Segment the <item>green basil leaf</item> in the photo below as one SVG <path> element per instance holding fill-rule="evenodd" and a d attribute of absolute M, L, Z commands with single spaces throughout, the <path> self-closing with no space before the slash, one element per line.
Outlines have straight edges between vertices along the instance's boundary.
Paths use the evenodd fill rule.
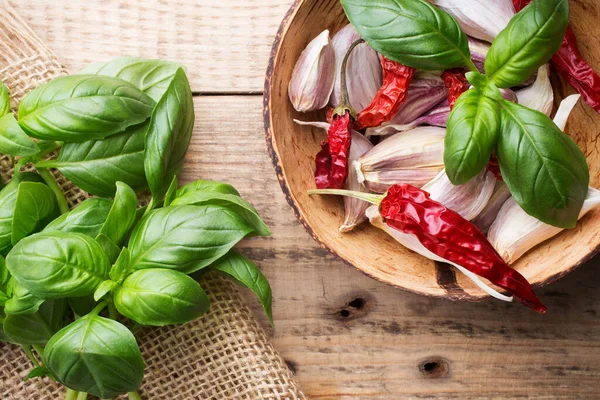
<path fill-rule="evenodd" d="M 216 205 L 225 207 L 233 211 L 243 218 L 249 225 L 253 227 L 257 234 L 261 236 L 270 236 L 271 232 L 258 214 L 255 208 L 249 203 L 240 197 L 232 194 L 224 194 L 217 192 L 189 192 L 183 196 L 176 198 L 171 205 L 177 206 L 184 205 Z"/>
<path fill-rule="evenodd" d="M 3 307 L 0 307 L 0 343 L 5 342 L 3 343 L 19 344 L 9 338 L 5 333 L 3 327 L 3 323 L 6 317 L 3 311 Z"/>
<path fill-rule="evenodd" d="M 144 163 L 146 178 L 154 199 L 161 199 L 173 177 L 179 174 L 191 139 L 194 123 L 194 109 L 192 93 L 185 72 L 180 68 L 176 73 L 168 88 L 154 110 L 146 138 L 146 149 Z"/>
<path fill-rule="evenodd" d="M 108 258 L 110 264 L 114 263 L 119 256 L 120 251 L 121 253 L 121 248 L 112 241 L 109 237 L 104 234 L 98 234 L 95 239 L 102 248 L 105 254 Z"/>
<path fill-rule="evenodd" d="M 162 97 L 181 65 L 176 63 L 162 60 L 135 58 L 136 57 L 121 57 L 105 63 L 96 63 L 92 64 L 80 71 L 81 74 L 91 74 L 102 75 L 120 78 L 134 85 L 158 102 Z"/>
<path fill-rule="evenodd" d="M 507 88 L 519 85 L 532 75 L 538 68 L 550 60 L 559 48 L 563 40 L 568 23 L 569 7 L 568 0 L 534 0 L 513 18 L 505 29 L 498 36 L 494 41 L 487 55 L 485 62 L 485 70 L 491 81 L 501 88 Z"/>
<path fill-rule="evenodd" d="M 164 207 L 168 207 L 176 197 L 177 193 L 178 181 L 177 176 L 175 175 L 172 180 L 170 185 L 165 195 L 164 203 L 163 205 Z"/>
<path fill-rule="evenodd" d="M 21 129 L 12 112 L 0 117 L 0 153 L 15 156 L 29 156 L 37 154 L 40 150 L 36 143 Z"/>
<path fill-rule="evenodd" d="M 100 139 L 122 132 L 129 127 L 142 123 L 151 115 L 155 102 L 148 96 L 135 86 L 118 78 L 94 75 L 71 75 L 57 78 L 31 91 L 21 102 L 19 108 L 19 124 L 29 135 L 39 139 L 72 142 L 81 142 Z"/>
<path fill-rule="evenodd" d="M 455 67 L 468 66 L 475 71 L 471 60 L 467 37 L 462 31 L 457 21 L 444 11 L 422 0 L 340 0 L 348 19 L 373 49 L 390 59 L 405 65 L 424 70 L 441 70 Z"/>
<path fill-rule="evenodd" d="M 103 225 L 107 218 L 113 203 L 111 200 L 102 198 L 91 198 L 84 201 L 68 213 L 62 215 L 54 220 L 43 229 L 44 232 L 48 232 L 57 231 L 81 233 L 94 238 L 98 235 Z"/>
<path fill-rule="evenodd" d="M 138 192 L 147 187 L 144 169 L 144 151 L 146 134 L 150 121 L 130 128 L 123 133 L 111 136 L 99 141 L 88 141 L 81 143 L 67 143 L 62 147 L 59 156 L 56 160 L 46 160 L 35 164 L 41 167 L 48 168 L 57 168 L 74 184 L 90 194 L 107 197 L 114 197 L 117 181 L 124 182 Z"/>
<path fill-rule="evenodd" d="M 95 301 L 97 302 L 110 292 L 111 292 L 117 287 L 117 283 L 112 281 L 113 280 L 105 280 L 105 281 L 101 283 L 95 291 L 93 296 Z"/>
<path fill-rule="evenodd" d="M 100 233 L 108 236 L 115 244 L 119 245 L 132 226 L 135 221 L 138 201 L 135 191 L 123 182 L 116 182 L 117 189 L 113 205 L 103 226 Z"/>
<path fill-rule="evenodd" d="M 496 145 L 500 129 L 500 112 L 496 101 L 485 96 L 481 90 L 473 89 L 467 91 L 460 96 L 450 114 L 447 124 L 447 131 L 445 139 L 444 161 L 447 176 L 454 185 L 462 185 L 478 174 L 485 168 Z"/>
<path fill-rule="evenodd" d="M 544 114 L 526 107 L 506 101 L 501 101 L 501 133 L 496 152 L 503 178 L 514 198 L 524 211 L 545 223 L 562 228 L 574 228 L 588 190 L 590 177 L 585 157 L 575 142 L 563 132 Z"/>
<path fill-rule="evenodd" d="M 38 377 L 44 377 L 48 375 L 49 374 L 49 370 L 44 367 L 40 366 L 32 369 L 24 380 L 24 382 L 26 382 L 31 379 Z"/>
<path fill-rule="evenodd" d="M 20 241 L 11 251 L 6 258 L 6 264 L 13 277 L 22 285 L 26 287 L 34 296 L 45 299 L 85 296 L 93 293 L 97 286 L 107 278 L 110 266 L 109 261 L 102 248 L 96 241 L 88 236 L 79 233 L 63 232 L 43 232 L 28 237 Z"/>
<path fill-rule="evenodd" d="M 69 306 L 77 318 L 83 317 L 91 312 L 98 304 L 94 299 L 92 294 L 87 296 L 77 297 L 72 297 L 68 299 Z"/>
<path fill-rule="evenodd" d="M 124 281 L 124 280 L 129 274 L 131 269 L 130 258 L 130 254 L 128 248 L 123 248 L 117 259 L 115 264 L 112 267 L 109 274 L 111 280 L 120 284 Z"/>
<path fill-rule="evenodd" d="M 11 277 L 9 272 L 7 268 L 6 267 L 5 259 L 1 254 L 0 257 L 0 289 L 5 291 L 7 285 L 10 280 Z"/>
<path fill-rule="evenodd" d="M 0 80 L 0 117 L 1 117 L 11 112 L 10 107 L 10 98 L 7 86 L 2 82 Z"/>
<path fill-rule="evenodd" d="M 50 339 L 63 325 L 65 321 L 67 308 L 67 303 L 65 299 L 45 301 L 40 307 L 38 311 L 32 314 L 24 314 L 20 315 L 12 314 L 7 315 L 3 324 L 3 328 L 6 335 L 13 341 L 22 345 L 46 344 Z"/>
<path fill-rule="evenodd" d="M 195 319 L 209 310 L 209 298 L 197 282 L 185 274 L 177 271 L 162 269 L 146 269 L 137 271 L 130 275 L 115 292 L 114 299 L 116 308 L 119 313 L 142 325 L 159 326 L 182 324 Z"/>
<path fill-rule="evenodd" d="M 28 290 L 13 279 L 12 288 L 12 298 L 5 303 L 5 314 L 32 314 L 38 311 L 44 300 L 33 296 Z"/>
<path fill-rule="evenodd" d="M 134 270 L 157 268 L 167 268 L 176 270 L 186 273 L 191 273 L 207 266 L 224 255 L 243 238 L 254 232 L 253 228 L 237 214 L 226 208 L 218 206 L 172 206 L 155 210 L 144 218 L 134 229 L 129 242 L 129 249 L 131 256 L 131 264 Z"/>
<path fill-rule="evenodd" d="M 13 219 L 14 215 L 18 189 L 21 182 L 43 182 L 43 179 L 39 175 L 32 173 L 21 173 L 10 181 L 0 192 L 0 255 L 6 255 L 12 246 L 11 240 L 12 236 Z"/>
<path fill-rule="evenodd" d="M 4 291 L 0 290 L 0 307 L 4 307 L 8 300 L 9 302 L 10 298 L 9 297 Z"/>
<path fill-rule="evenodd" d="M 12 234 L 11 241 L 13 246 L 19 241 L 25 237 L 42 229 L 51 221 L 60 214 L 55 194 L 46 184 L 35 182 L 21 182 L 18 188 L 12 227 Z"/>
<path fill-rule="evenodd" d="M 140 351 L 134 336 L 126 327 L 116 321 L 91 314 L 77 320 L 61 330 L 52 337 L 45 348 L 43 358 L 44 364 L 52 373 L 60 383 L 71 389 L 87 393 L 102 398 L 112 398 L 124 393 L 136 391 L 142 381 L 144 370 L 144 365 Z"/>
<path fill-rule="evenodd" d="M 253 292 L 257 295 L 271 324 L 274 325 L 272 315 L 272 295 L 271 288 L 267 279 L 256 265 L 251 261 L 242 255 L 234 251 L 230 251 L 227 255 L 220 259 L 210 267 L 223 273 L 239 284 L 249 288 Z"/>
<path fill-rule="evenodd" d="M 232 185 L 225 183 L 216 181 L 208 180 L 198 180 L 180 187 L 177 191 L 176 197 L 180 197 L 190 192 L 203 191 L 213 192 L 217 192 L 225 194 L 230 194 L 240 196 L 240 194 Z"/>

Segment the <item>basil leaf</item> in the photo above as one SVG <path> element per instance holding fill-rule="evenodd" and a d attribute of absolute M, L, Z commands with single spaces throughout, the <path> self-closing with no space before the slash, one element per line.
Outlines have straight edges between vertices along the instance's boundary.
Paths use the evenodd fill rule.
<path fill-rule="evenodd" d="M 17 344 L 19 344 L 9 338 L 5 333 L 3 327 L 3 323 L 6 317 L 3 311 L 3 307 L 0 307 L 0 343 L 4 342 L 6 343 Z"/>
<path fill-rule="evenodd" d="M 271 236 L 271 231 L 263 221 L 254 207 L 249 203 L 240 197 L 232 194 L 224 194 L 217 192 L 203 192 L 198 191 L 194 192 L 189 192 L 183 196 L 176 198 L 171 205 L 177 206 L 182 205 L 216 205 L 228 208 L 236 213 L 246 221 L 249 225 L 253 227 L 256 233 L 261 236 Z"/>
<path fill-rule="evenodd" d="M 81 142 L 100 139 L 122 132 L 128 127 L 142 123 L 150 116 L 155 105 L 154 101 L 132 84 L 117 78 L 93 75 L 73 75 L 56 78 L 28 93 L 19 105 L 19 125 L 31 136 L 45 140 L 56 140 L 70 142 Z"/>
<path fill-rule="evenodd" d="M 40 150 L 36 143 L 32 141 L 20 127 L 12 113 L 8 113 L 0 118 L 0 153 L 15 156 L 29 156 L 37 154 Z"/>
<path fill-rule="evenodd" d="M 186 273 L 191 273 L 207 266 L 224 255 L 243 238 L 254 232 L 253 228 L 237 214 L 226 208 L 218 206 L 193 206 L 183 205 L 158 209 L 148 215 L 135 227 L 130 239 L 129 248 L 131 259 L 131 264 L 134 270 L 154 268 L 165 268 L 177 270 Z"/>
<path fill-rule="evenodd" d="M 194 123 L 194 108 L 192 94 L 187 78 L 183 69 L 179 68 L 169 86 L 153 112 L 146 139 L 146 150 L 144 162 L 144 167 L 147 181 L 154 199 L 161 199 L 173 177 L 179 174 L 191 139 Z"/>
<path fill-rule="evenodd" d="M 5 259 L 4 257 L 0 255 L 0 290 L 4 290 L 5 291 L 7 285 L 10 280 L 11 277 L 9 272 L 7 268 L 6 267 Z"/>
<path fill-rule="evenodd" d="M 79 319 L 62 329 L 52 337 L 45 348 L 43 358 L 44 364 L 52 373 L 60 383 L 71 389 L 91 394 L 100 398 L 112 398 L 124 393 L 136 391 L 142 381 L 144 370 L 144 365 L 140 351 L 135 338 L 128 328 L 116 321 L 90 314 Z"/>
<path fill-rule="evenodd" d="M 116 77 L 124 80 L 134 85 L 147 94 L 157 102 L 161 99 L 174 77 L 177 70 L 183 66 L 176 63 L 162 60 L 146 59 L 131 57 L 121 57 L 105 63 L 95 63 L 88 66 L 79 73 L 84 74 L 92 74 Z"/>
<path fill-rule="evenodd" d="M 58 217 L 44 228 L 42 232 L 51 232 L 55 231 L 72 232 L 84 234 L 93 238 L 97 236 L 107 218 L 112 206 L 112 201 L 102 198 L 92 198 L 85 200 L 69 212 Z"/>
<path fill-rule="evenodd" d="M 497 155 L 503 178 L 514 198 L 524 211 L 545 223 L 562 228 L 574 228 L 588 191 L 589 181 L 589 173 L 585 157 L 575 142 L 558 128 L 545 114 L 507 101 L 501 101 L 501 133 L 497 148 Z"/>
<path fill-rule="evenodd" d="M 31 294 L 28 290 L 13 279 L 12 288 L 12 298 L 5 303 L 5 310 L 6 314 L 32 314 L 36 312 L 44 301 L 45 300 L 37 298 Z"/>
<path fill-rule="evenodd" d="M 104 234 L 99 234 L 95 239 L 102 248 L 105 254 L 108 258 L 110 264 L 116 261 L 119 256 L 120 251 L 121 253 L 121 248 L 112 241 L 109 237 Z"/>
<path fill-rule="evenodd" d="M 36 182 L 21 182 L 18 188 L 13 219 L 11 241 L 13 246 L 19 241 L 25 237 L 35 232 L 38 232 L 57 216 L 61 214 L 60 213 L 54 192 L 45 184 Z"/>
<path fill-rule="evenodd" d="M 26 378 L 22 381 L 26 382 L 31 379 L 33 378 L 40 377 L 44 377 L 48 375 L 49 371 L 49 370 L 44 367 L 40 366 L 40 367 L 33 368 L 28 374 Z"/>
<path fill-rule="evenodd" d="M 129 186 L 122 182 L 116 182 L 117 189 L 113 205 L 103 226 L 100 233 L 108 236 L 115 244 L 119 245 L 135 221 L 138 201 L 136 194 Z"/>
<path fill-rule="evenodd" d="M 0 255 L 6 255 L 12 246 L 11 240 L 12 236 L 12 228 L 18 189 L 21 182 L 43 182 L 43 179 L 39 175 L 32 173 L 21 173 L 10 181 L 0 192 Z"/>
<path fill-rule="evenodd" d="M 36 297 L 47 299 L 84 296 L 93 293 L 96 288 L 108 275 L 110 265 L 107 257 L 99 244 L 88 236 L 78 233 L 54 232 L 42 232 L 28 237 L 20 241 L 11 251 L 6 258 L 6 264 L 13 277 Z"/>
<path fill-rule="evenodd" d="M 138 192 L 147 187 L 144 169 L 144 156 L 145 138 L 149 122 L 129 128 L 123 133 L 111 136 L 100 141 L 88 141 L 81 143 L 67 143 L 63 146 L 57 159 L 41 161 L 35 165 L 46 168 L 57 168 L 74 184 L 90 194 L 107 197 L 112 197 L 115 193 L 117 181 L 124 182 Z"/>
<path fill-rule="evenodd" d="M 203 191 L 213 192 L 217 192 L 225 194 L 230 194 L 240 196 L 240 194 L 232 185 L 225 183 L 216 181 L 208 180 L 198 180 L 191 183 L 185 185 L 178 189 L 177 192 L 176 197 L 180 197 L 190 192 Z"/>
<path fill-rule="evenodd" d="M 68 299 L 69 306 L 77 318 L 79 318 L 88 314 L 96 307 L 98 303 L 93 299 L 93 295 L 88 295 L 81 297 L 75 297 L 77 298 L 72 297 Z"/>
<path fill-rule="evenodd" d="M 444 161 L 447 176 L 454 185 L 462 185 L 478 174 L 481 170 L 485 168 L 497 143 L 500 127 L 500 112 L 496 101 L 486 97 L 479 89 L 471 89 L 462 94 L 457 101 L 448 119 L 447 126 L 447 131 L 445 139 Z"/>
<path fill-rule="evenodd" d="M 0 80 L 0 117 L 10 113 L 10 98 L 7 86 L 2 82 Z"/>
<path fill-rule="evenodd" d="M 65 321 L 67 308 L 67 302 L 63 299 L 45 301 L 40 307 L 38 311 L 32 314 L 26 314 L 20 315 L 10 314 L 6 316 L 3 325 L 4 333 L 13 341 L 21 345 L 46 344 L 50 339 L 63 325 Z"/>
<path fill-rule="evenodd" d="M 113 280 L 106 280 L 100 284 L 95 291 L 93 296 L 94 300 L 98 302 L 101 299 L 107 294 L 112 291 L 117 287 L 117 283 L 112 281 Z"/>
<path fill-rule="evenodd" d="M 223 273 L 239 284 L 249 288 L 253 292 L 257 295 L 271 324 L 274 325 L 272 315 L 272 295 L 271 288 L 267 279 L 256 265 L 251 261 L 242 255 L 234 251 L 230 251 L 227 255 L 220 259 L 210 267 Z"/>
<path fill-rule="evenodd" d="M 128 248 L 123 248 L 117 259 L 115 264 L 112 267 L 109 274 L 111 280 L 119 284 L 123 282 L 125 278 L 129 275 L 131 267 L 130 260 L 130 254 Z"/>
<path fill-rule="evenodd" d="M 197 282 L 185 274 L 177 271 L 162 269 L 146 269 L 137 271 L 130 275 L 115 292 L 114 301 L 118 312 L 142 325 L 159 326 L 182 324 L 196 319 L 209 310 L 209 298 Z"/>
<path fill-rule="evenodd" d="M 176 197 L 177 193 L 178 181 L 177 176 L 175 175 L 172 180 L 170 185 L 165 195 L 164 203 L 163 205 L 164 207 L 168 207 Z"/>
<path fill-rule="evenodd" d="M 348 19 L 373 49 L 390 59 L 411 67 L 426 70 L 441 70 L 456 67 L 467 66 L 475 71 L 475 68 L 471 60 L 467 37 L 462 31 L 457 21 L 444 11 L 422 0 L 340 0 Z"/>
<path fill-rule="evenodd" d="M 508 25 L 498 36 L 494 41 L 487 55 L 485 62 L 485 70 L 491 81 L 501 88 L 507 88 L 519 85 L 532 75 L 539 67 L 549 61 L 558 50 L 564 37 L 568 23 L 569 7 L 568 0 L 534 0 L 513 18 Z"/>

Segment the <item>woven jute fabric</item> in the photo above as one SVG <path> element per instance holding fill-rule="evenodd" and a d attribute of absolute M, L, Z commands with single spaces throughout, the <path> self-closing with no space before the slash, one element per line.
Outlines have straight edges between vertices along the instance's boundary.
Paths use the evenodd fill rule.
<path fill-rule="evenodd" d="M 231 282 L 213 272 L 203 276 L 200 283 L 209 295 L 211 306 L 209 312 L 199 319 L 182 326 L 159 328 L 146 327 L 138 331 L 137 335 L 146 365 L 145 377 L 140 392 L 145 399 L 195 399 L 234 400 L 281 399 L 298 400 L 306 398 L 295 383 L 291 372 L 271 344 L 238 290 Z M 8 87 L 15 107 L 27 92 L 35 87 L 68 72 L 14 11 L 6 1 L 0 0 L 0 78 Z M 64 395 L 64 388 L 46 378 L 23 381 L 33 366 L 18 346 L 0 343 L 0 400 L 44 400 L 57 399 Z M 89 196 L 74 186 L 58 173 L 54 172 L 72 207 Z M 0 161 L 0 174 L 5 182 L 12 176 L 12 165 L 9 157 L 1 156 Z"/>

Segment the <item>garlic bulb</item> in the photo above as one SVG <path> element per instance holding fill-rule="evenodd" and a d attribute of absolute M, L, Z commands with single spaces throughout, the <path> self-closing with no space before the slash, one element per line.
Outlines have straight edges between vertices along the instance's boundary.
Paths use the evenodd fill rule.
<path fill-rule="evenodd" d="M 329 41 L 329 31 L 325 30 L 321 34 L 311 41 L 301 55 L 296 64 L 288 87 L 288 94 L 293 107 L 300 112 L 305 112 L 317 110 L 324 108 L 327 104 L 333 89 L 335 77 L 335 55 L 334 50 Z"/>
<path fill-rule="evenodd" d="M 382 69 L 379 57 L 376 51 L 371 48 L 367 43 L 362 43 L 355 48 L 349 57 L 346 70 L 346 75 L 349 99 L 351 104 L 357 111 L 361 111 L 369 105 L 375 96 L 382 83 Z M 341 67 L 345 56 L 350 47 L 353 43 L 361 38 L 355 28 L 350 23 L 335 34 L 331 41 L 331 45 L 335 54 L 335 81 L 332 93 L 331 92 L 330 103 L 333 107 L 337 107 L 340 101 L 341 79 Z"/>
<path fill-rule="evenodd" d="M 503 205 L 489 230 L 488 237 L 490 242 L 507 263 L 511 264 L 518 260 L 521 256 L 534 247 L 561 232 L 563 229 L 546 224 L 531 216 L 522 210 L 514 198 L 510 197 Z M 600 191 L 590 187 L 578 219 L 580 219 L 600 204 Z"/>
<path fill-rule="evenodd" d="M 515 92 L 518 100 L 518 103 L 527 107 L 541 112 L 549 116 L 552 112 L 554 101 L 554 94 L 550 79 L 550 68 L 548 63 L 539 68 L 535 82 L 530 86 Z"/>
<path fill-rule="evenodd" d="M 361 156 L 353 165 L 357 172 L 358 180 L 370 190 L 377 193 L 384 193 L 390 185 L 401 183 L 406 183 L 420 187 L 435 177 L 444 167 L 443 160 L 445 129 L 437 127 L 419 127 L 406 132 L 399 133 L 386 139 Z"/>
<path fill-rule="evenodd" d="M 486 169 L 484 170 L 464 184 L 456 186 L 451 183 L 445 171 L 441 171 L 434 179 L 421 188 L 430 193 L 431 198 L 459 214 L 467 220 L 473 220 L 486 206 L 494 191 L 496 179 L 492 173 Z"/>
<path fill-rule="evenodd" d="M 423 246 L 415 235 L 404 233 L 388 226 L 385 222 L 380 214 L 377 206 L 371 206 L 367 209 L 366 214 L 372 225 L 384 231 L 395 239 L 399 243 L 409 249 L 429 259 L 440 262 L 447 263 L 455 267 L 469 278 L 480 288 L 492 296 L 500 300 L 510 302 L 514 298 L 499 293 L 495 290 L 487 285 L 476 275 L 465 268 L 442 258 L 433 253 Z"/>
<path fill-rule="evenodd" d="M 491 1 L 479 0 L 429 0 L 429 2 L 443 9 L 456 19 L 463 31 L 468 35 L 491 43 L 496 37 L 508 24 L 516 12 L 512 0 L 495 0 Z"/>
<path fill-rule="evenodd" d="M 478 216 L 472 220 L 473 224 L 485 235 L 496 218 L 501 207 L 511 195 L 507 185 L 502 180 L 496 180 L 493 194 L 492 195 L 484 209 L 480 212 Z"/>

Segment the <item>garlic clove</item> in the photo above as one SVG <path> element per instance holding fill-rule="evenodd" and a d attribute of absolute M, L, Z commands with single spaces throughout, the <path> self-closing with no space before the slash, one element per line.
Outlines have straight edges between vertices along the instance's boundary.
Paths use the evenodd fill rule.
<path fill-rule="evenodd" d="M 471 1 L 461 0 L 427 0 L 432 4 L 436 5 L 447 12 L 456 19 L 464 32 L 468 35 L 491 43 L 502 30 L 507 26 L 511 19 L 516 14 L 512 0 L 475 0 Z"/>
<path fill-rule="evenodd" d="M 421 188 L 430 193 L 431 198 L 459 214 L 467 220 L 471 220 L 478 216 L 488 203 L 493 194 L 496 182 L 494 175 L 486 169 L 471 179 L 466 184 L 456 186 L 451 183 L 444 169 L 431 181 Z"/>
<path fill-rule="evenodd" d="M 490 44 L 473 38 L 468 36 L 468 43 L 471 55 L 471 58 L 477 68 L 481 73 L 485 73 L 484 63 L 488 53 L 491 46 Z"/>
<path fill-rule="evenodd" d="M 361 111 L 369 105 L 375 96 L 382 83 L 382 69 L 378 54 L 366 42 L 359 45 L 354 49 L 349 57 L 346 72 L 349 99 L 351 104 L 357 111 Z M 351 45 L 357 40 L 361 38 L 355 28 L 350 23 L 335 34 L 331 41 L 332 46 L 335 54 L 335 81 L 332 93 L 331 92 L 330 103 L 333 107 L 337 107 L 340 102 L 341 78 L 341 68 L 344 57 Z"/>
<path fill-rule="evenodd" d="M 380 127 L 370 128 L 366 130 L 365 136 L 369 138 L 373 136 L 389 136 L 399 132 L 403 132 L 411 130 L 419 126 L 426 125 L 435 126 L 445 128 L 451 110 L 450 109 L 447 98 L 445 98 L 432 109 L 428 112 L 411 122 L 404 124 L 384 124 Z"/>
<path fill-rule="evenodd" d="M 496 218 L 501 207 L 511 195 L 507 186 L 502 180 L 496 180 L 493 194 L 484 208 L 472 221 L 473 223 L 482 233 L 487 234 L 490 227 Z"/>
<path fill-rule="evenodd" d="M 563 229 L 546 224 L 527 214 L 518 204 L 512 196 L 502 206 L 488 233 L 488 239 L 493 246 L 504 259 L 507 263 L 511 264 L 518 260 L 521 256 L 539 244 L 560 233 Z M 590 187 L 578 219 L 582 218 L 589 212 L 600 205 L 600 191 Z"/>
<path fill-rule="evenodd" d="M 554 94 L 550 79 L 550 68 L 548 63 L 539 68 L 535 82 L 530 86 L 515 92 L 517 97 L 518 103 L 527 107 L 541 112 L 549 116 L 552 112 L 554 101 Z"/>
<path fill-rule="evenodd" d="M 335 53 L 329 39 L 329 31 L 325 30 L 321 34 L 311 41 L 301 55 L 296 64 L 288 87 L 288 92 L 289 98 L 294 108 L 300 112 L 307 112 L 322 109 L 327 105 L 334 86 L 335 74 Z"/>
<path fill-rule="evenodd" d="M 560 130 L 564 131 L 569 117 L 571 113 L 581 97 L 582 96 L 578 94 L 574 94 L 569 96 L 562 100 L 560 104 L 554 119 L 555 124 L 559 127 Z"/>
<path fill-rule="evenodd" d="M 391 236 L 400 244 L 422 256 L 432 260 L 449 264 L 455 267 L 469 278 L 480 288 L 492 296 L 500 300 L 509 302 L 513 300 L 512 296 L 506 296 L 498 292 L 483 282 L 478 276 L 459 265 L 448 261 L 436 255 L 423 246 L 415 235 L 404 233 L 388 226 L 385 222 L 380 214 L 377 206 L 371 206 L 367 209 L 366 214 L 372 225 L 384 231 Z"/>
<path fill-rule="evenodd" d="M 369 190 L 379 193 L 385 192 L 389 186 L 399 183 L 406 183 L 420 187 L 434 178 L 444 167 L 443 160 L 445 129 L 437 127 L 417 127 L 409 131 L 396 134 L 384 140 L 356 160 L 353 165 L 357 172 L 358 181 L 366 186 Z"/>

